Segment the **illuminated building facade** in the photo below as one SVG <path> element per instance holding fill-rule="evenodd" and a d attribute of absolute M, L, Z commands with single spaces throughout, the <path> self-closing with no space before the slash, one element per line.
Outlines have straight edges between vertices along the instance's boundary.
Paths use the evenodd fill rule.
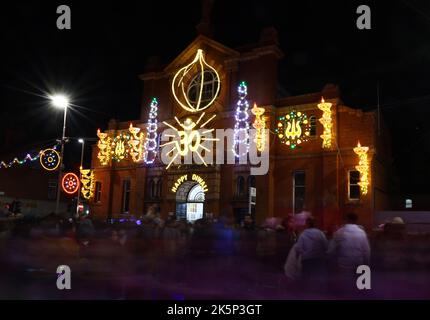
<path fill-rule="evenodd" d="M 276 30 L 265 28 L 257 45 L 233 49 L 229 48 L 201 34 L 167 66 L 149 65 L 145 73 L 140 76 L 144 88 L 142 100 L 141 118 L 122 123 L 112 120 L 104 132 L 102 150 L 96 144 L 93 148 L 92 168 L 94 175 L 94 196 L 91 202 L 93 216 L 103 219 L 128 215 L 141 216 L 153 207 L 165 218 L 170 212 L 191 221 L 206 215 L 233 215 L 238 222 L 248 211 L 250 186 L 256 188 L 255 220 L 259 224 L 269 217 L 282 217 L 304 211 L 310 211 L 325 229 L 340 222 L 345 211 L 353 210 L 359 215 L 360 223 L 369 228 L 372 224 L 372 217 L 375 210 L 385 209 L 388 204 L 385 164 L 390 152 L 387 136 L 377 134 L 377 114 L 373 111 L 367 112 L 343 105 L 338 88 L 328 84 L 322 91 L 304 95 L 281 97 L 278 82 L 278 63 L 284 56 L 278 46 Z M 215 164 L 170 165 L 160 162 L 160 155 L 148 161 L 124 157 L 127 143 L 119 148 L 115 141 L 128 141 L 127 134 L 131 123 L 146 135 L 149 118 L 159 134 L 151 137 L 160 137 L 163 130 L 173 126 L 177 133 L 189 138 L 188 126 L 206 124 L 205 120 L 211 120 L 206 129 L 235 128 L 237 111 L 238 86 L 242 81 L 246 82 L 249 107 L 238 110 L 249 114 L 247 128 L 255 128 L 255 113 L 251 113 L 254 103 L 264 109 L 264 127 L 270 130 L 269 139 L 264 142 L 270 153 L 268 174 L 251 176 L 249 165 Z M 367 149 L 366 194 L 362 189 L 362 174 L 357 168 L 361 159 L 354 151 L 359 141 Z M 154 108 L 154 96 L 157 100 L 156 118 Z M 147 117 L 151 110 L 153 117 Z M 155 152 L 152 143 L 150 151 Z"/>

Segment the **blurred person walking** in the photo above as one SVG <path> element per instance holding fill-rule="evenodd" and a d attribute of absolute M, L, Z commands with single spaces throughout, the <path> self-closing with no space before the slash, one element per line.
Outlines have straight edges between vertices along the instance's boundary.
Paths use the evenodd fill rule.
<path fill-rule="evenodd" d="M 328 252 L 329 256 L 333 258 L 335 264 L 334 271 L 336 275 L 337 284 L 340 285 L 341 290 L 351 291 L 356 289 L 356 270 L 359 265 L 369 265 L 370 261 L 370 245 L 366 233 L 361 226 L 357 225 L 358 217 L 355 213 L 348 213 L 345 218 L 346 222 L 343 227 L 342 227 L 335 232 L 332 239 L 329 244 Z"/>
<path fill-rule="evenodd" d="M 302 268 L 302 278 L 305 284 L 308 289 L 315 289 L 324 286 L 327 276 L 327 267 L 326 254 L 328 247 L 328 241 L 324 233 L 316 227 L 316 220 L 312 217 L 308 217 L 305 222 L 306 229 L 301 233 L 295 246 L 296 254 L 300 256 Z"/>

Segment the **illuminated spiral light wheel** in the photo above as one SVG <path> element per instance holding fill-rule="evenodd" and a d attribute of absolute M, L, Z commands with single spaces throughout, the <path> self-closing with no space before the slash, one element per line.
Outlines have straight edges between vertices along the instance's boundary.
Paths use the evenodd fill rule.
<path fill-rule="evenodd" d="M 73 194 L 77 192 L 79 190 L 80 184 L 79 179 L 77 175 L 73 173 L 66 173 L 63 177 L 62 181 L 62 185 L 63 191 L 69 194 Z"/>
<path fill-rule="evenodd" d="M 57 169 L 60 163 L 60 156 L 58 152 L 54 149 L 46 149 L 40 152 L 40 161 L 41 165 L 45 170 L 52 171 Z"/>

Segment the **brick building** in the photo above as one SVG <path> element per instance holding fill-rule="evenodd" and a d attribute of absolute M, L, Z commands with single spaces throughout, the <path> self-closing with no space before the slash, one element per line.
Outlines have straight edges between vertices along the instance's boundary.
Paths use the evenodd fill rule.
<path fill-rule="evenodd" d="M 256 187 L 255 218 L 258 224 L 268 217 L 285 217 L 291 213 L 310 211 L 325 228 L 340 223 L 343 213 L 348 210 L 358 212 L 360 223 L 369 228 L 372 224 L 372 215 L 376 210 L 385 209 L 388 204 L 386 180 L 387 169 L 384 165 L 390 153 L 389 138 L 377 133 L 377 114 L 373 111 L 367 112 L 343 105 L 337 86 L 327 85 L 322 91 L 299 96 L 280 97 L 278 82 L 278 63 L 284 56 L 278 46 L 276 31 L 272 29 L 264 29 L 259 42 L 252 46 L 231 49 L 201 34 L 167 66 L 149 65 L 145 73 L 140 76 L 144 87 L 140 119 L 132 121 L 133 125 L 145 131 L 151 97 L 157 97 L 159 106 L 158 113 L 159 133 L 167 127 L 161 122 L 175 123 L 174 116 L 181 120 L 191 115 L 181 107 L 172 95 L 172 80 L 177 71 L 191 62 L 199 49 L 203 51 L 206 62 L 217 71 L 221 85 L 213 103 L 205 110 L 206 116 L 216 115 L 212 128 L 234 128 L 238 85 L 242 80 L 248 83 L 248 100 L 265 108 L 266 125 L 271 131 L 269 143 L 270 160 L 268 174 L 251 176 L 249 165 L 186 165 L 166 167 L 159 159 L 149 166 L 142 162 L 124 161 L 102 165 L 98 158 L 99 147 L 93 146 L 92 168 L 95 175 L 95 196 L 91 203 L 93 216 L 103 219 L 127 214 L 139 216 L 147 212 L 150 207 L 156 207 L 164 217 L 171 212 L 190 218 L 189 213 L 221 215 L 233 215 L 238 221 L 248 211 L 249 187 Z M 275 132 L 279 118 L 293 110 L 307 115 L 310 129 L 308 140 L 293 149 L 281 142 Z M 356 169 L 359 159 L 353 149 L 359 140 L 363 146 L 369 147 L 368 156 L 370 167 L 369 173 L 370 181 L 367 194 L 363 195 L 358 184 L 360 174 Z M 331 103 L 332 131 L 333 140 L 330 148 L 323 148 L 321 135 L 325 129 L 319 120 L 323 113 L 318 107 L 322 96 Z M 112 120 L 105 132 L 113 138 L 120 132 L 127 132 L 130 122 L 123 123 Z M 207 186 L 207 191 L 192 176 L 200 177 Z"/>

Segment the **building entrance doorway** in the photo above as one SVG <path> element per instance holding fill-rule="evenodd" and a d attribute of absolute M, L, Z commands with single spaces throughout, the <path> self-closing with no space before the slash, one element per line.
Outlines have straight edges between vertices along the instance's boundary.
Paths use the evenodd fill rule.
<path fill-rule="evenodd" d="M 203 218 L 204 210 L 205 193 L 201 185 L 193 181 L 186 181 L 179 187 L 176 193 L 176 216 L 179 218 L 183 218 L 191 222 Z"/>

